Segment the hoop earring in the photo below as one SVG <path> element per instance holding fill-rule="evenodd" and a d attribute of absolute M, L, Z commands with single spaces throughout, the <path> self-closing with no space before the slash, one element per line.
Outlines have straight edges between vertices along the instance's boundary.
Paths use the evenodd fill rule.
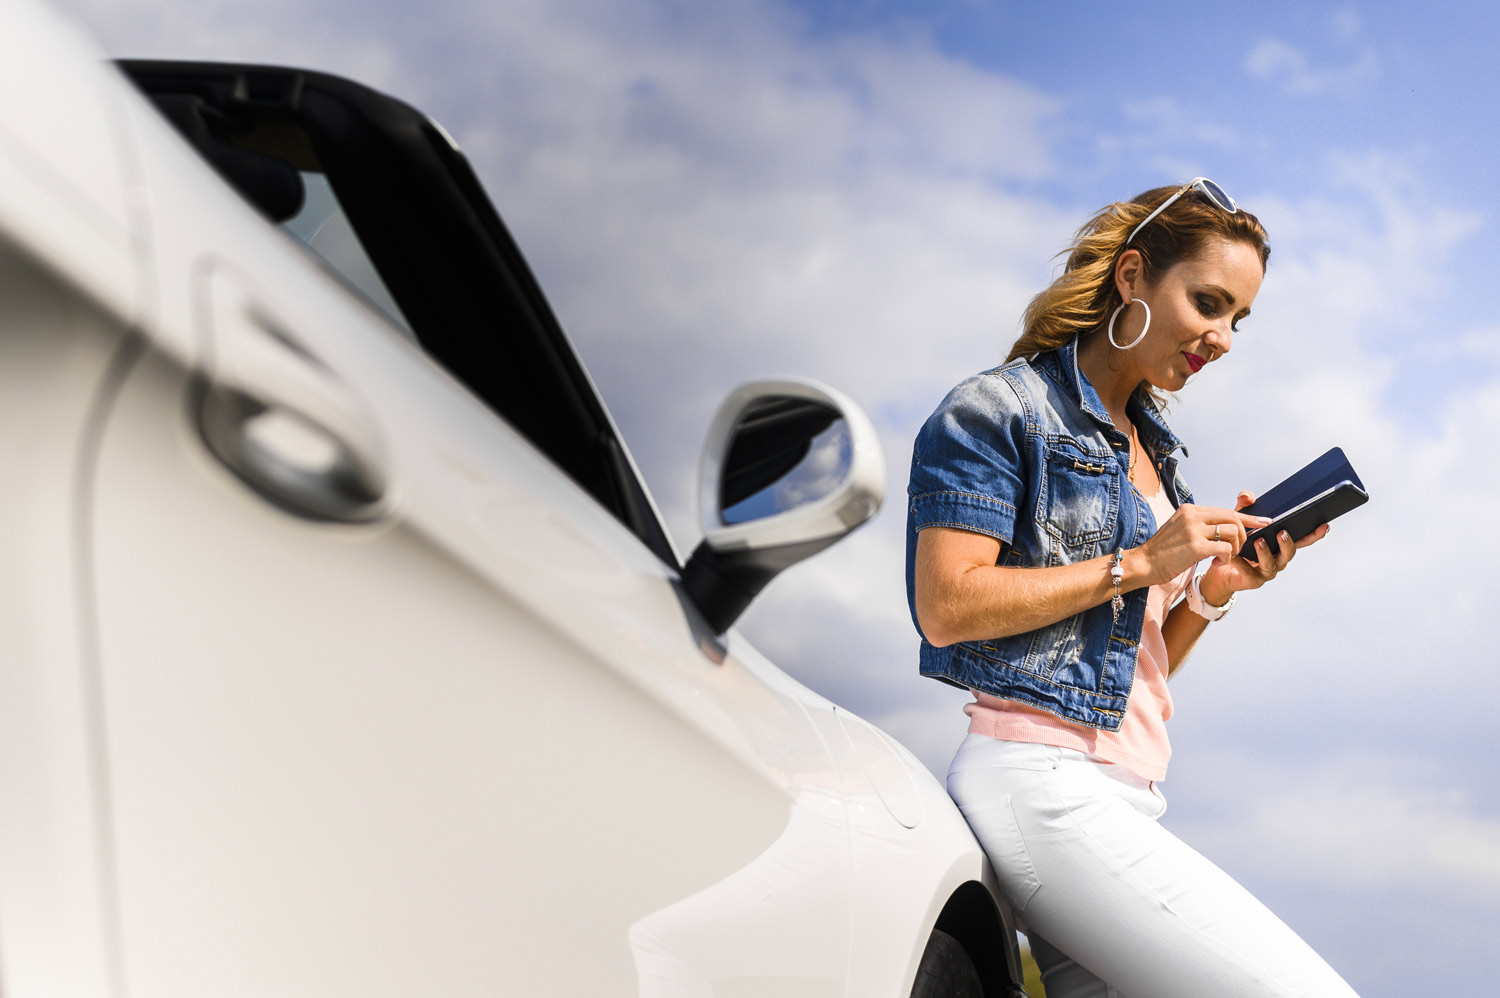
<path fill-rule="evenodd" d="M 1118 349 L 1125 350 L 1131 349 L 1141 341 L 1149 330 L 1151 319 L 1151 312 L 1149 306 L 1143 299 L 1132 299 L 1127 302 L 1122 302 L 1112 313 L 1108 323 L 1107 336 L 1112 345 Z M 1122 310 L 1132 303 L 1140 303 L 1145 310 L 1146 314 L 1146 321 L 1139 335 L 1127 345 L 1120 345 L 1113 336 L 1113 328 L 1117 317 Z"/>

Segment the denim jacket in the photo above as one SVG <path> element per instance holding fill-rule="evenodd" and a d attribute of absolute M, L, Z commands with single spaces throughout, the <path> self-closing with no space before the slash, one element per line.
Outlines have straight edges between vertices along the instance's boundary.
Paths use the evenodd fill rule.
<path fill-rule="evenodd" d="M 918 531 L 930 526 L 955 527 L 991 536 L 1001 542 L 1000 566 L 1043 567 L 1084 561 L 1142 544 L 1158 527 L 1148 505 L 1128 481 L 1128 436 L 1115 426 L 1091 384 L 1077 367 L 1077 339 L 1056 350 L 1013 362 L 969 378 L 953 389 L 922 427 L 915 442 L 909 488 L 906 579 L 909 605 L 915 623 L 914 566 Z M 1115 623 L 1109 601 L 1047 626 L 1015 636 L 936 647 L 922 639 L 920 674 L 1043 709 L 1075 724 L 1117 731 L 1131 690 L 1149 590 L 1141 588 L 1124 595 L 1125 606 Z M 1193 499 L 1177 471 L 1176 450 L 1187 451 L 1168 428 L 1152 398 L 1141 389 L 1130 400 L 1126 409 L 1175 506 Z"/>

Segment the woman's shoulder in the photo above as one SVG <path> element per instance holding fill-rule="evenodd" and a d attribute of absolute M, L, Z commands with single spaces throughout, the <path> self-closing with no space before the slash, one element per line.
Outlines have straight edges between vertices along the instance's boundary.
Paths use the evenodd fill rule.
<path fill-rule="evenodd" d="M 950 390 L 934 412 L 934 419 L 946 416 L 990 417 L 1002 421 L 1029 415 L 1035 408 L 1037 391 L 1040 386 L 1037 373 L 1026 358 L 1019 358 L 974 374 L 961 381 Z"/>

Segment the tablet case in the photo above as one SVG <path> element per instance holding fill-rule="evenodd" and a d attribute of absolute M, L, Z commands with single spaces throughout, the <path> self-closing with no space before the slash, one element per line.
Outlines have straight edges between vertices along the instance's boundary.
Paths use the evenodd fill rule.
<path fill-rule="evenodd" d="M 1241 512 L 1271 518 L 1276 522 L 1251 532 L 1239 555 L 1252 562 L 1256 560 L 1254 541 L 1265 536 L 1273 555 L 1279 553 L 1277 533 L 1284 529 L 1295 539 L 1300 539 L 1321 525 L 1368 501 L 1368 494 L 1341 448 L 1334 447 L 1260 497 Z"/>

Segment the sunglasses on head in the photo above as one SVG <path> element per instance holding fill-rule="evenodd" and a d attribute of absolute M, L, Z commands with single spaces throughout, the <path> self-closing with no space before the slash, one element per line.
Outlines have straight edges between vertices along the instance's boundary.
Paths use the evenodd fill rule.
<path fill-rule="evenodd" d="M 1236 202 L 1218 185 L 1208 178 L 1198 177 L 1188 183 L 1161 204 L 1133 229 L 1123 244 L 1128 246 L 1138 232 L 1188 192 L 1196 189 L 1214 205 L 1230 214 L 1235 214 L 1238 210 Z"/>

